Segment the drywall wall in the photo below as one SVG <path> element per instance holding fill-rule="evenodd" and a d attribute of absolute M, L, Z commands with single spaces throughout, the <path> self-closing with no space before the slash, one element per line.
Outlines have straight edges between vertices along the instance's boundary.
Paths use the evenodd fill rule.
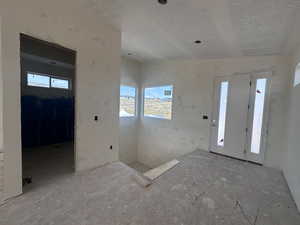
<path fill-rule="evenodd" d="M 136 117 L 120 117 L 120 135 L 119 160 L 127 164 L 137 161 L 137 146 L 139 118 L 139 107 L 136 107 Z M 138 92 L 136 100 L 138 104 L 139 98 L 139 85 L 141 69 L 141 64 L 135 60 L 129 59 L 125 57 L 122 57 L 121 70 L 121 85 L 124 85 L 136 87 Z"/>
<path fill-rule="evenodd" d="M 20 194 L 22 190 L 21 140 L 20 105 L 20 32 L 43 40 L 59 44 L 77 52 L 76 63 L 76 134 L 75 138 L 76 154 L 76 171 L 97 167 L 106 163 L 118 160 L 119 134 L 118 104 L 120 77 L 120 63 L 121 35 L 119 31 L 106 24 L 102 18 L 85 2 L 77 1 L 70 2 L 65 0 L 42 1 L 30 0 L 26 1 L 10 0 L 5 0 L 0 2 L 2 54 L 1 62 L 2 68 L 0 79 L 3 79 L 3 105 L 2 109 L 3 117 L 4 185 L 4 199 Z M 99 115 L 99 121 L 94 121 L 94 115 Z M 16 19 L 16 15 L 22 19 Z"/>
<path fill-rule="evenodd" d="M 0 204 L 1 204 L 3 200 L 4 202 L 4 155 L 1 151 L 0 154 Z"/>
<path fill-rule="evenodd" d="M 300 84 L 294 86 L 295 71 L 296 67 L 300 62 L 300 45 L 299 50 L 295 51 L 291 60 L 290 73 L 291 74 L 290 78 L 290 90 L 287 111 L 289 111 L 288 115 L 286 119 L 287 125 L 287 143 L 286 141 L 287 149 L 287 153 L 285 156 L 284 167 L 284 173 L 289 186 L 295 201 L 300 211 L 300 163 L 299 165 L 300 159 L 300 147 L 299 149 L 300 143 L 299 139 L 300 129 L 300 113 L 299 115 L 300 109 Z"/>
<path fill-rule="evenodd" d="M 3 180 L 4 172 L 4 165 L 3 142 L 3 95 L 2 76 L 2 18 L 0 14 L 0 205 L 3 200 L 4 178 Z"/>
<path fill-rule="evenodd" d="M 282 155 L 284 150 L 282 139 L 284 135 L 284 126 L 285 110 L 284 105 L 288 83 L 287 75 L 288 71 L 287 59 L 279 56 L 267 56 L 263 57 L 252 57 L 232 58 L 216 60 L 189 60 L 183 61 L 179 60 L 175 60 L 147 63 L 142 66 L 142 78 L 141 83 L 143 88 L 148 86 L 163 85 L 168 85 L 170 84 L 174 86 L 172 120 L 165 120 L 145 117 L 141 117 L 139 132 L 138 147 L 138 160 L 148 166 L 153 167 L 180 155 L 199 149 L 208 150 L 209 146 L 210 128 L 210 120 L 203 120 L 201 116 L 206 115 L 210 117 L 212 109 L 213 89 L 213 81 L 215 76 L 220 76 L 231 75 L 235 73 L 244 73 L 259 70 L 273 70 L 269 123 L 269 135 L 267 139 L 267 150 L 265 160 L 265 165 L 277 168 L 281 168 L 282 162 Z"/>

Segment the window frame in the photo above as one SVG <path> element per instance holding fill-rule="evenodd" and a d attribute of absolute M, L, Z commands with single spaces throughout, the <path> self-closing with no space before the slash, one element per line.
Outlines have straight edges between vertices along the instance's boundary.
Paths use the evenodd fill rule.
<path fill-rule="evenodd" d="M 160 120 L 164 120 L 171 121 L 173 118 L 173 111 L 174 95 L 174 85 L 172 84 L 166 84 L 164 85 L 151 85 L 143 87 L 142 98 L 142 104 L 141 109 L 142 107 L 142 111 L 141 113 L 144 118 L 148 118 Z M 171 118 L 165 118 L 157 116 L 157 117 L 145 115 L 145 93 L 146 89 L 153 88 L 168 87 L 171 86 L 172 88 L 172 92 L 171 109 Z"/>
<path fill-rule="evenodd" d="M 138 94 L 138 88 L 135 86 L 134 85 L 120 84 L 120 88 L 119 103 L 120 101 L 119 106 L 119 118 L 136 118 L 138 114 L 138 109 L 137 111 L 138 103 L 138 98 L 137 100 Z M 134 88 L 135 92 L 134 101 L 134 113 L 133 115 L 123 116 L 120 115 L 121 105 L 121 100 L 120 102 L 121 96 L 121 89 L 122 85 L 124 87 Z"/>
<path fill-rule="evenodd" d="M 53 75 L 42 73 L 40 73 L 28 71 L 26 73 L 26 87 L 29 88 L 40 88 L 53 89 L 57 89 L 67 91 L 72 91 L 72 79 L 65 77 Z M 49 77 L 49 87 L 45 87 L 30 85 L 28 83 L 28 76 L 29 74 L 41 76 Z M 57 79 L 64 80 L 68 81 L 69 86 L 68 89 L 56 87 L 53 87 L 51 81 L 53 79 Z"/>

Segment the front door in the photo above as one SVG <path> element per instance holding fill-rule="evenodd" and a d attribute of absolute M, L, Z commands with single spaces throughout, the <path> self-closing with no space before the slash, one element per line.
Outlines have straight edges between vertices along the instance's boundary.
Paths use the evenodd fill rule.
<path fill-rule="evenodd" d="M 263 159 L 264 153 L 267 128 L 268 97 L 270 78 L 269 74 L 265 73 L 249 74 L 241 74 L 224 77 L 219 77 L 215 79 L 215 83 L 214 106 L 211 125 L 211 136 L 210 151 L 240 159 L 259 163 L 263 163 Z"/>

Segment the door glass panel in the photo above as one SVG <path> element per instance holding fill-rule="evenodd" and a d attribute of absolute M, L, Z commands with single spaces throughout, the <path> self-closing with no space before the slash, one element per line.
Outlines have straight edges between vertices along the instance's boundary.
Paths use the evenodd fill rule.
<path fill-rule="evenodd" d="M 227 106 L 228 90 L 228 81 L 224 81 L 221 83 L 220 92 L 219 114 L 218 129 L 218 136 L 217 143 L 218 141 L 218 146 L 224 146 L 225 127 L 226 117 Z"/>
<path fill-rule="evenodd" d="M 255 100 L 254 106 L 253 123 L 252 127 L 251 146 L 251 152 L 257 154 L 261 153 L 260 152 L 260 147 L 262 131 L 263 119 L 265 100 L 267 78 L 262 78 L 264 79 L 257 79 L 256 83 Z"/>

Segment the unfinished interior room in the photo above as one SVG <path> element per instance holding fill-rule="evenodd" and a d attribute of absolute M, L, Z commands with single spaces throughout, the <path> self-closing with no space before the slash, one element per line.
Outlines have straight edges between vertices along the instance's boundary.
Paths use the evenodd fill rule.
<path fill-rule="evenodd" d="M 300 0 L 71 0 L 38 1 L 0 0 L 0 225 L 151 225 L 300 225 Z"/>

